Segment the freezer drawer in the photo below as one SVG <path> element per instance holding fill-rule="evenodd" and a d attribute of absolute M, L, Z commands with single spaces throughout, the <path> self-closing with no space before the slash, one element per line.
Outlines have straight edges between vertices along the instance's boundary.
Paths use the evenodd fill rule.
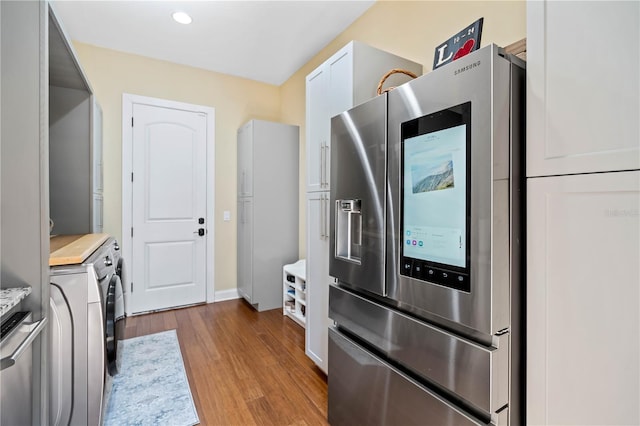
<path fill-rule="evenodd" d="M 332 370 L 329 379 L 329 405 L 328 420 L 332 426 L 361 424 L 372 425 L 435 425 L 439 426 L 454 425 L 477 425 L 486 424 L 455 407 L 439 396 L 414 381 L 396 369 L 346 338 L 334 329 L 329 328 L 329 360 Z"/>
<path fill-rule="evenodd" d="M 429 381 L 462 399 L 488 416 L 493 416 L 508 403 L 508 380 L 509 366 L 508 362 L 509 340 L 509 333 L 495 338 L 497 347 L 487 347 L 454 335 L 446 331 L 374 302 L 335 286 L 330 286 L 330 309 L 329 316 L 337 323 L 338 327 L 349 331 L 380 351 L 386 356 Z M 333 369 L 335 364 L 331 363 Z"/>

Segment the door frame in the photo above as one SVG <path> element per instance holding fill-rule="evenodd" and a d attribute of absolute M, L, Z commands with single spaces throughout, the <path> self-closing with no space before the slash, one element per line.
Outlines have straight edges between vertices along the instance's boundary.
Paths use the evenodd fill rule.
<path fill-rule="evenodd" d="M 205 114 L 206 118 L 206 219 L 207 223 L 205 264 L 206 270 L 206 303 L 213 303 L 215 294 L 214 276 L 215 260 L 215 156 L 215 109 L 211 107 L 137 95 L 123 93 L 122 102 L 122 239 L 121 243 L 122 256 L 126 265 L 132 265 L 132 253 L 133 239 L 131 235 L 132 221 L 132 183 L 131 176 L 133 164 L 133 135 L 131 123 L 134 104 L 142 104 L 152 106 L 176 109 Z M 127 298 L 130 297 L 131 276 L 127 272 L 123 284 Z M 126 315 L 132 315 L 130 304 L 126 302 Z"/>

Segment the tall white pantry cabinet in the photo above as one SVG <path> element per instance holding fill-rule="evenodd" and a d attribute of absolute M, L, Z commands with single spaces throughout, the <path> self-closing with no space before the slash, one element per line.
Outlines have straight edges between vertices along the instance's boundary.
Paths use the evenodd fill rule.
<path fill-rule="evenodd" d="M 527 6 L 527 395 L 527 424 L 640 424 L 640 99 L 639 2 L 594 2 L 528 1 Z"/>
<path fill-rule="evenodd" d="M 376 96 L 376 89 L 381 78 L 390 70 L 396 68 L 406 69 L 418 75 L 422 75 L 422 65 L 356 41 L 351 41 L 306 77 L 306 136 L 307 176 L 306 180 L 307 200 L 307 249 L 306 253 L 307 283 L 306 336 L 305 343 L 306 353 L 326 374 L 328 370 L 327 359 L 328 329 L 328 288 L 330 280 L 328 271 L 329 241 L 330 231 L 329 227 L 330 203 L 329 197 L 330 183 L 331 137 L 330 118 Z M 385 87 L 394 86 L 407 82 L 410 78 L 402 74 L 395 74 L 389 78 Z"/>
<path fill-rule="evenodd" d="M 253 119 L 238 129 L 237 142 L 237 263 L 238 293 L 259 311 L 282 307 L 282 269 L 284 265 L 294 263 L 298 258 L 298 211 L 299 207 L 298 184 L 299 127 L 278 123 Z"/>

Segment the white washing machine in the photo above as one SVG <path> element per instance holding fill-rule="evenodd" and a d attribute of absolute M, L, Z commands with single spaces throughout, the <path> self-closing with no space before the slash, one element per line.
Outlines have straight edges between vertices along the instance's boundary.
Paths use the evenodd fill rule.
<path fill-rule="evenodd" d="M 102 296 L 93 262 L 104 261 L 106 253 L 97 251 L 82 265 L 59 266 L 51 268 L 50 287 L 51 298 L 50 303 L 51 312 L 50 331 L 50 420 L 50 425 L 101 425 L 105 372 L 105 335 Z"/>
<path fill-rule="evenodd" d="M 50 407 L 50 425 L 101 425 L 110 395 L 112 379 L 120 370 L 120 341 L 124 339 L 125 321 L 124 294 L 117 267 L 122 270 L 120 249 L 115 239 L 110 238 L 80 265 L 58 266 L 51 268 L 51 323 L 50 344 L 51 362 Z"/>

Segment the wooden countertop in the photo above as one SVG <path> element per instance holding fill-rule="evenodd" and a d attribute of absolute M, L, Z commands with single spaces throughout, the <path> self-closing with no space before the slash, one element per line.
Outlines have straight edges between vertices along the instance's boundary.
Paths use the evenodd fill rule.
<path fill-rule="evenodd" d="M 53 266 L 77 264 L 81 263 L 87 258 L 102 244 L 109 238 L 109 234 L 99 234 L 65 235 L 56 236 L 52 236 L 50 240 L 50 252 L 49 265 Z"/>

